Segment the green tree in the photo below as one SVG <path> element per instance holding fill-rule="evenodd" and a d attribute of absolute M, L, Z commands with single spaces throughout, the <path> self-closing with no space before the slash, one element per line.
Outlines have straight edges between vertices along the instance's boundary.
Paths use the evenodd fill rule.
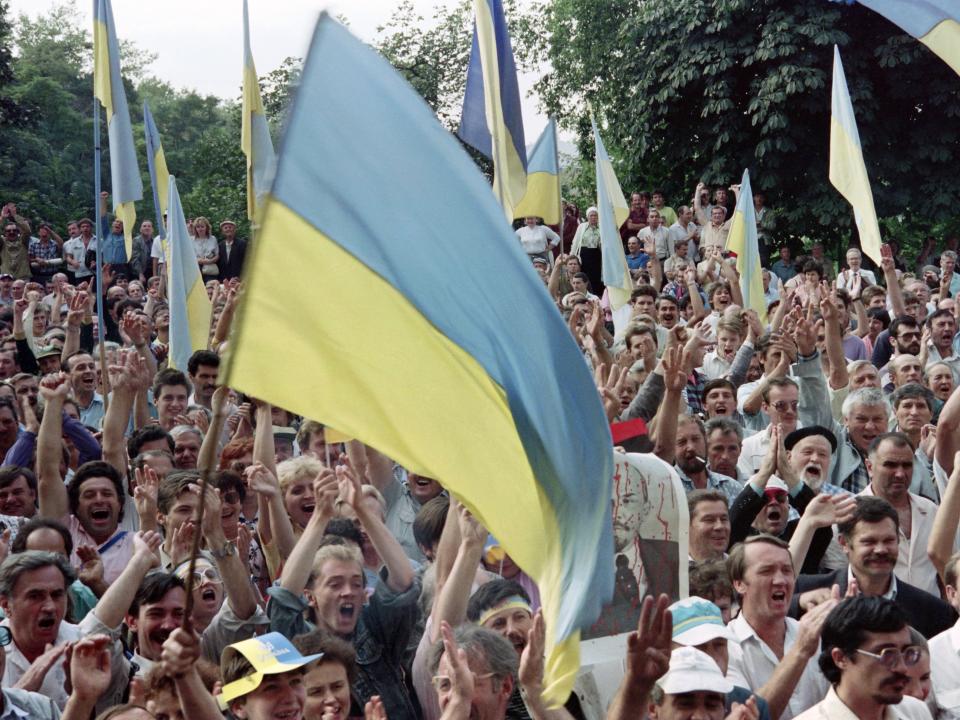
<path fill-rule="evenodd" d="M 586 120 L 591 110 L 597 115 L 624 189 L 663 186 L 675 204 L 687 203 L 698 180 L 726 184 L 738 181 L 744 167 L 749 167 L 754 188 L 763 189 L 780 211 L 782 239 L 819 238 L 838 244 L 850 238 L 853 213 L 827 179 L 833 44 L 840 46 L 879 215 L 923 232 L 954 217 L 959 183 L 952 166 L 958 144 L 960 105 L 956 73 L 925 48 L 869 9 L 812 0 L 677 0 L 670 3 L 627 0 L 550 0 L 538 8 L 540 37 L 532 39 L 552 68 L 536 87 L 548 111 L 560 118 L 564 127 L 578 131 L 581 153 L 593 156 Z"/>

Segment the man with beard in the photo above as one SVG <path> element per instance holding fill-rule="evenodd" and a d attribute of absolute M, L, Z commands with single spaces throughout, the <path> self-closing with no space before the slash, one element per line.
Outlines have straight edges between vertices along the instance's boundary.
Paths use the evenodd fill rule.
<path fill-rule="evenodd" d="M 893 350 L 893 358 L 905 354 L 919 356 L 922 346 L 921 340 L 922 332 L 920 323 L 910 315 L 900 315 L 891 322 L 888 329 L 891 346 Z"/>
<path fill-rule="evenodd" d="M 782 440 L 783 430 L 781 426 L 773 426 L 771 432 L 771 444 L 759 471 L 753 475 L 731 507 L 731 545 L 753 534 L 762 533 L 790 542 L 802 521 L 802 517 L 812 502 L 817 502 L 815 510 L 806 521 L 813 523 L 813 537 L 805 539 L 804 546 L 809 544 L 810 549 L 797 550 L 795 556 L 803 559 L 804 570 L 815 572 L 832 538 L 831 525 L 839 506 L 831 500 L 816 501 L 816 491 L 801 480 L 801 475 L 794 466 Z M 825 463 L 829 465 L 829 449 Z"/>
<path fill-rule="evenodd" d="M 921 701 L 903 694 L 909 680 L 907 672 L 921 659 L 921 649 L 912 643 L 906 616 L 894 602 L 882 598 L 858 596 L 846 599 L 831 611 L 823 627 L 819 666 L 832 687 L 822 701 L 799 716 L 796 720 L 849 720 L 875 718 L 890 720 L 901 718 L 930 718 L 929 712 Z"/>
<path fill-rule="evenodd" d="M 900 528 L 898 512 L 883 498 L 861 495 L 856 498 L 857 507 L 851 520 L 838 524 L 841 545 L 849 564 L 847 568 L 821 575 L 801 575 L 797 578 L 795 595 L 790 608 L 791 615 L 796 617 L 811 607 L 817 608 L 831 594 L 829 589 L 836 585 L 844 595 L 855 582 L 856 592 L 868 596 L 881 596 L 892 600 L 904 611 L 910 624 L 928 639 L 951 626 L 956 619 L 956 612 L 940 599 L 900 579 L 894 574 L 899 552 L 898 548 Z"/>
<path fill-rule="evenodd" d="M 872 443 L 867 463 L 871 478 L 870 484 L 860 496 L 875 496 L 884 499 L 896 510 L 899 517 L 899 545 L 895 571 L 898 577 L 935 596 L 940 594 L 937 582 L 937 571 L 927 554 L 928 543 L 937 507 L 936 503 L 909 491 L 915 460 L 913 446 L 909 438 L 901 432 L 883 434 Z"/>

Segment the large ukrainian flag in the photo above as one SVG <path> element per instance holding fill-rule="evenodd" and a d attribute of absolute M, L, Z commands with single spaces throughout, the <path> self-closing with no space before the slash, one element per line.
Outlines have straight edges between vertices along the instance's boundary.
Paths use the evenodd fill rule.
<path fill-rule="evenodd" d="M 765 323 L 767 316 L 767 306 L 763 288 L 755 210 L 748 169 L 744 169 L 738 200 L 731 223 L 727 241 L 727 250 L 736 254 L 737 269 L 740 276 L 740 284 L 746 309 L 753 309 L 759 315 L 761 322 Z"/>
<path fill-rule="evenodd" d="M 258 80 L 250 45 L 248 11 L 247 0 L 243 1 L 244 61 L 242 95 L 241 147 L 246 157 L 247 173 L 247 217 L 253 222 L 262 203 L 264 194 L 268 191 L 274 170 L 276 160 L 268 123 L 263 106 Z"/>
<path fill-rule="evenodd" d="M 245 291 L 234 325 L 223 383 L 332 426 L 375 447 L 414 472 L 437 478 L 474 512 L 539 586 L 548 628 L 547 676 L 552 700 L 564 698 L 577 672 L 579 628 L 592 624 L 612 590 L 611 437 L 594 383 L 569 333 L 510 230 L 482 175 L 424 102 L 380 56 L 325 14 L 317 25 L 284 136 L 277 175 L 263 210 L 262 227 L 245 272 Z M 377 217 L 391 217 L 391 233 L 383 233 Z"/>
<path fill-rule="evenodd" d="M 475 22 L 470 61 L 469 61 L 459 137 L 494 162 L 493 190 L 510 220 L 515 217 L 514 208 L 518 206 L 526 191 L 527 162 L 518 83 L 512 48 L 506 24 L 501 0 L 474 0 Z"/>
<path fill-rule="evenodd" d="M 168 211 L 169 174 L 158 130 L 146 100 L 143 107 L 146 152 L 155 208 L 157 227 L 156 231 L 160 238 L 165 238 L 164 217 Z"/>
<path fill-rule="evenodd" d="M 859 0 L 859 3 L 880 14 L 918 40 L 943 60 L 956 72 L 960 75 L 960 0 Z"/>
<path fill-rule="evenodd" d="M 592 121 L 594 135 L 597 191 L 597 204 L 601 239 L 602 279 L 607 288 L 615 329 L 615 335 L 621 336 L 627 325 L 632 314 L 632 309 L 629 303 L 633 285 L 623 248 L 619 230 L 629 215 L 629 209 L 609 156 L 597 129 L 596 123 Z"/>
<path fill-rule="evenodd" d="M 168 361 L 170 367 L 185 371 L 192 352 L 208 348 L 212 309 L 197 261 L 192 239 L 189 235 L 174 176 L 169 176 L 168 185 L 168 245 L 167 282 L 170 317 Z"/>
<path fill-rule="evenodd" d="M 559 225 L 562 218 L 560 176 L 558 157 L 556 119 L 550 118 L 549 123 L 536 142 L 528 159 L 527 170 L 526 191 L 521 202 L 514 210 L 514 218 L 533 216 L 541 217 L 547 225 Z"/>
<path fill-rule="evenodd" d="M 113 18 L 110 0 L 94 0 L 94 94 L 104 107 L 107 121 L 111 172 L 111 190 L 114 212 L 123 222 L 126 256 L 130 258 L 132 250 L 132 230 L 136 220 L 135 201 L 142 199 L 142 182 L 137 162 L 128 107 L 121 76 L 120 55 Z"/>
<path fill-rule="evenodd" d="M 881 238 L 870 184 L 867 174 L 854 113 L 838 49 L 835 45 L 833 74 L 829 177 L 830 181 L 852 206 L 862 248 L 865 253 L 879 265 L 881 261 Z"/>

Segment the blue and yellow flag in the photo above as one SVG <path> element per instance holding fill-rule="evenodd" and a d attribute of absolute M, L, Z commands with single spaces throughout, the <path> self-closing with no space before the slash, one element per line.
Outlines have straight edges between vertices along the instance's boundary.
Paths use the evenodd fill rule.
<path fill-rule="evenodd" d="M 594 120 L 592 121 L 595 143 L 597 194 L 597 204 L 601 239 L 602 279 L 607 288 L 617 337 L 621 335 L 632 314 L 629 302 L 633 285 L 623 248 L 619 230 L 629 215 L 629 208 Z"/>
<path fill-rule="evenodd" d="M 763 287 L 755 209 L 748 170 L 745 169 L 742 177 L 739 196 L 731 223 L 727 241 L 727 250 L 736 254 L 737 269 L 740 276 L 740 285 L 744 300 L 745 309 L 752 309 L 756 311 L 761 321 L 765 323 L 767 316 L 767 305 Z"/>
<path fill-rule="evenodd" d="M 325 14 L 318 22 L 285 132 L 276 178 L 263 210 L 261 231 L 247 258 L 244 295 L 234 323 L 223 383 L 333 427 L 374 447 L 416 473 L 436 478 L 468 506 L 539 586 L 548 629 L 547 679 L 551 700 L 564 699 L 577 673 L 579 629 L 592 624 L 612 590 L 612 442 L 599 397 L 584 360 L 473 162 L 418 95 L 382 57 Z M 324 268 L 324 311 L 304 313 L 293 310 L 315 302 L 316 268 Z M 384 233 L 369 220 L 373 202 L 378 215 L 391 218 L 391 233 Z"/>
<path fill-rule="evenodd" d="M 562 219 L 560 173 L 558 154 L 556 120 L 550 117 L 549 123 L 536 142 L 528 159 L 527 170 L 526 192 L 521 202 L 514 210 L 514 218 L 533 216 L 541 217 L 547 225 L 559 225 Z"/>
<path fill-rule="evenodd" d="M 142 199 L 143 188 L 135 151 L 130 117 L 121 76 L 120 56 L 110 0 L 94 0 L 94 94 L 106 111 L 111 169 L 111 190 L 114 212 L 123 223 L 127 259 L 132 253 L 132 232 L 136 219 L 135 202 Z"/>
<path fill-rule="evenodd" d="M 193 240 L 189 235 L 177 188 L 175 177 L 171 175 L 168 181 L 168 232 L 167 239 L 169 259 L 167 266 L 167 289 L 170 317 L 168 366 L 185 372 L 191 353 L 208 347 L 212 312 L 211 305 L 197 261 Z"/>
<path fill-rule="evenodd" d="M 156 232 L 162 240 L 166 235 L 164 220 L 168 207 L 169 174 L 158 130 L 146 100 L 143 107 L 144 119 L 145 145 L 157 223 Z"/>
<path fill-rule="evenodd" d="M 517 73 L 501 0 L 475 0 L 475 22 L 459 136 L 464 141 L 492 160 L 494 165 L 493 190 L 511 221 L 515 216 L 514 209 L 521 201 L 526 191 L 527 162 Z"/>
<path fill-rule="evenodd" d="M 899 27 L 926 46 L 943 60 L 956 72 L 960 75 L 960 2 L 956 0 L 858 0 L 860 4 L 878 13 Z"/>
<path fill-rule="evenodd" d="M 248 11 L 247 0 L 243 1 L 244 58 L 242 100 L 241 146 L 246 157 L 247 173 L 247 214 L 250 221 L 255 221 L 258 209 L 262 203 L 264 195 L 268 192 L 274 171 L 276 159 L 268 124 L 263 105 L 256 71 L 250 46 Z"/>
<path fill-rule="evenodd" d="M 863 252 L 879 265 L 881 261 L 881 238 L 870 184 L 865 165 L 858 131 L 838 48 L 835 46 L 833 74 L 829 177 L 830 181 L 852 206 Z"/>

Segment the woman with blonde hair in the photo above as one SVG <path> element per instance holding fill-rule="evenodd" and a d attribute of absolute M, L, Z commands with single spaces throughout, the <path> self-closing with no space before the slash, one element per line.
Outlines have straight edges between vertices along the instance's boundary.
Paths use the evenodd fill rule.
<path fill-rule="evenodd" d="M 205 278 L 210 277 L 215 278 L 219 276 L 219 269 L 217 265 L 219 258 L 219 248 L 217 238 L 211 234 L 211 224 L 207 218 L 202 216 L 194 219 L 193 223 L 194 231 L 194 247 L 201 273 Z"/>

